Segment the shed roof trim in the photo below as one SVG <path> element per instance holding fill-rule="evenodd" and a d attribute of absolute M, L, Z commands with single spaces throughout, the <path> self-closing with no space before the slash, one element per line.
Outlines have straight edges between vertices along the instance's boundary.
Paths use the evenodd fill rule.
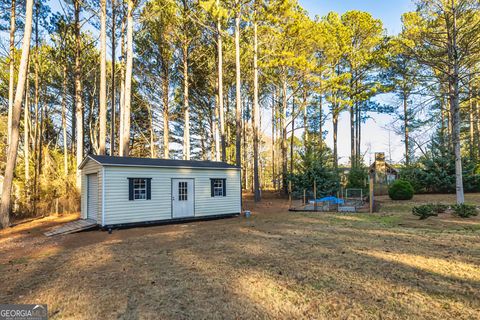
<path fill-rule="evenodd" d="M 124 166 L 147 167 L 161 167 L 184 168 L 215 169 L 240 169 L 237 166 L 222 162 L 206 161 L 184 160 L 167 159 L 149 158 L 120 157 L 113 156 L 88 155 L 80 165 L 79 167 L 81 170 L 89 158 L 103 166 Z"/>

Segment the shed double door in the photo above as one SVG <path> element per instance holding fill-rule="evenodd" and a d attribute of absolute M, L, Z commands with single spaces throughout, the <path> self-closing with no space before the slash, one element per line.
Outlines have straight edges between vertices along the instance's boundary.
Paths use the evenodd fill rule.
<path fill-rule="evenodd" d="M 172 218 L 177 218 L 194 217 L 194 179 L 172 179 Z"/>

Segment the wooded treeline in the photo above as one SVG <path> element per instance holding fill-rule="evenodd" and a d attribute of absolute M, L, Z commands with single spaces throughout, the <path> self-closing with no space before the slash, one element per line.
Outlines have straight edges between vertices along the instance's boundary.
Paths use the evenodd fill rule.
<path fill-rule="evenodd" d="M 59 204 L 66 210 L 77 210 L 79 182 L 77 166 L 88 153 L 128 156 L 197 159 L 231 162 L 243 168 L 243 188 L 254 190 L 257 202 L 261 197 L 261 188 L 273 188 L 286 191 L 288 180 L 304 173 L 314 179 L 336 180 L 338 165 L 338 143 L 350 140 L 350 163 L 353 168 L 363 167 L 362 128 L 373 113 L 391 113 L 397 120 L 394 125 L 403 138 L 405 147 L 404 165 L 411 171 L 423 169 L 422 161 L 436 157 L 455 165 L 457 200 L 463 202 L 463 176 L 477 175 L 480 156 L 479 56 L 480 52 L 480 2 L 473 0 L 417 0 L 417 11 L 404 14 L 402 33 L 388 37 L 381 21 L 364 12 L 355 11 L 312 18 L 295 0 L 99 0 L 66 0 L 54 4 L 35 0 L 0 0 L 5 48 L 0 59 L 1 170 L 4 174 L 1 209 L 2 226 L 8 225 L 13 200 L 15 214 L 48 214 Z M 350 134 L 338 133 L 339 115 L 347 112 L 350 119 Z M 388 92 L 398 98 L 398 105 L 381 105 L 374 97 Z M 415 132 L 428 132 L 436 143 L 425 144 L 416 138 Z M 327 148 L 325 123 L 332 122 L 333 139 Z M 261 131 L 269 123 L 269 132 Z M 465 172 L 465 160 L 470 171 Z"/>

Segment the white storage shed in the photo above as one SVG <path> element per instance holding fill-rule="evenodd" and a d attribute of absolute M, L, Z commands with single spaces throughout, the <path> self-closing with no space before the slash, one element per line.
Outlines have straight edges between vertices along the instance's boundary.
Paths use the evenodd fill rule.
<path fill-rule="evenodd" d="M 241 187 L 240 168 L 223 162 L 158 159 L 89 155 L 82 162 L 79 167 L 82 179 L 81 198 L 81 218 L 95 220 L 97 224 L 103 227 L 152 223 L 170 220 L 181 220 L 202 219 L 241 214 Z"/>

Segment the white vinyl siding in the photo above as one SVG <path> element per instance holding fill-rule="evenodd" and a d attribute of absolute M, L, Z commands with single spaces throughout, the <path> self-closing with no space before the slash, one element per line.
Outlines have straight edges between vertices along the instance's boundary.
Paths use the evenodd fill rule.
<path fill-rule="evenodd" d="M 240 171 L 233 169 L 211 169 L 175 168 L 112 166 L 104 166 L 105 174 L 105 225 L 142 222 L 172 219 L 172 207 L 171 180 L 175 178 L 194 179 L 194 210 L 195 217 L 201 217 L 213 215 L 232 214 L 241 213 Z M 151 201 L 129 201 L 129 187 L 128 178 L 146 178 L 151 178 Z M 226 179 L 226 197 L 211 197 L 211 178 Z"/>
<path fill-rule="evenodd" d="M 102 166 L 92 160 L 90 158 L 81 170 L 81 217 L 86 220 L 87 214 L 88 184 L 87 175 L 92 174 L 97 174 L 98 201 L 97 202 L 97 222 L 101 223 L 102 219 L 101 215 L 102 209 L 102 180 Z"/>

